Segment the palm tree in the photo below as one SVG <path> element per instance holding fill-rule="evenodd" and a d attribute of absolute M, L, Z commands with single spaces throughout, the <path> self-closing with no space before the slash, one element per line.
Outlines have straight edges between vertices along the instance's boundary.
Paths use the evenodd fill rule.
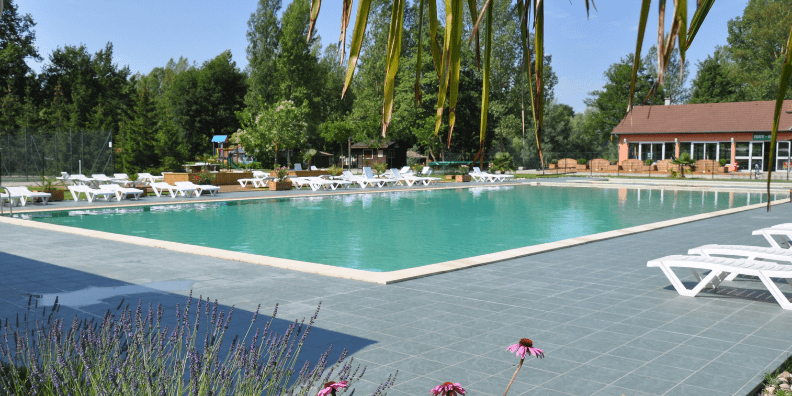
<path fill-rule="evenodd" d="M 681 178 L 684 178 L 684 166 L 689 166 L 696 162 L 687 152 L 683 152 L 678 158 L 672 160 L 671 163 L 679 166 L 679 173 Z"/>
<path fill-rule="evenodd" d="M 445 0 L 445 30 L 442 45 L 438 39 L 438 0 L 419 0 L 419 10 L 415 19 L 419 40 L 428 39 L 434 68 L 438 74 L 439 86 L 436 108 L 435 137 L 439 134 L 444 112 L 448 101 L 448 144 L 449 148 L 456 120 L 460 66 L 463 38 L 464 0 Z M 528 86 L 531 112 L 540 160 L 544 163 L 541 144 L 543 128 L 544 100 L 543 62 L 544 56 L 544 0 L 516 0 L 515 18 L 519 21 L 523 68 Z M 679 49 L 681 65 L 685 63 L 685 56 L 715 0 L 697 0 L 697 10 L 688 21 L 688 0 L 675 0 L 670 31 L 665 33 L 666 0 L 658 0 L 659 12 L 657 37 L 658 65 L 656 82 L 645 101 L 651 98 L 658 87 L 664 85 L 664 76 L 675 46 Z M 483 162 L 484 147 L 489 103 L 490 65 L 493 23 L 492 0 L 485 0 L 481 8 L 477 7 L 475 0 L 467 0 L 471 19 L 474 25 L 468 44 L 475 39 L 477 59 L 480 51 L 479 40 L 479 27 L 484 24 L 484 53 L 482 57 L 482 99 L 480 123 L 480 148 L 473 161 Z M 400 58 L 406 0 L 392 0 L 392 11 L 385 57 L 386 64 L 382 113 L 382 136 L 385 137 L 393 111 L 396 76 Z M 348 65 L 342 94 L 343 98 L 351 83 L 361 50 L 370 11 L 372 0 L 358 0 L 358 9 L 351 40 Z M 637 73 L 652 0 L 642 0 L 627 112 L 633 107 Z M 792 72 L 792 50 L 787 50 L 781 74 L 770 147 L 775 147 L 778 123 L 784 98 Z M 342 63 L 346 55 L 346 37 L 352 11 L 353 0 L 342 0 L 342 17 L 339 54 Z M 320 10 L 321 0 L 311 0 L 311 11 L 308 34 L 309 42 Z M 421 46 L 418 42 L 415 91 L 416 102 L 420 102 Z M 422 33 L 425 7 L 428 11 L 429 33 L 426 39 Z M 590 7 L 596 8 L 593 0 L 584 0 L 587 15 Z M 786 48 L 792 48 L 792 28 L 789 37 Z M 769 195 L 770 171 L 767 178 Z M 771 151 L 770 164 L 774 161 Z"/>

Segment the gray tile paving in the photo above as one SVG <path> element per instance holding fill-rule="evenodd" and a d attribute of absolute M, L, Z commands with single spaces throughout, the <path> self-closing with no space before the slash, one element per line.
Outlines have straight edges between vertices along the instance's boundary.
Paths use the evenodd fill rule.
<path fill-rule="evenodd" d="M 385 286 L 357 282 L 15 226 L 0 225 L 0 317 L 13 317 L 24 310 L 30 294 L 66 293 L 91 287 L 108 287 L 176 280 L 188 282 L 189 288 L 167 292 L 148 291 L 132 295 L 109 297 L 96 304 L 63 308 L 62 314 L 90 316 L 115 308 L 121 299 L 151 301 L 170 307 L 183 302 L 188 291 L 219 298 L 226 309 L 232 305 L 242 312 L 236 330 L 247 328 L 246 316 L 260 304 L 265 314 L 280 302 L 278 325 L 312 314 L 320 300 L 323 304 L 316 327 L 303 354 L 313 360 L 331 343 L 336 351 L 346 346 L 357 361 L 369 367 L 357 394 L 373 391 L 391 373 L 400 372 L 393 395 L 421 395 L 442 381 L 462 382 L 471 395 L 501 395 L 518 362 L 504 348 L 526 336 L 547 353 L 546 359 L 527 359 L 510 391 L 510 395 L 744 395 L 792 352 L 792 312 L 782 310 L 757 280 L 746 276 L 693 298 L 679 296 L 659 269 L 645 267 L 648 260 L 708 243 L 764 245 L 764 240 L 750 235 L 750 230 L 787 221 L 792 213 L 792 205 L 780 205 L 767 214 L 763 209 L 740 213 Z M 778 282 L 782 290 L 792 297 L 790 286 Z"/>

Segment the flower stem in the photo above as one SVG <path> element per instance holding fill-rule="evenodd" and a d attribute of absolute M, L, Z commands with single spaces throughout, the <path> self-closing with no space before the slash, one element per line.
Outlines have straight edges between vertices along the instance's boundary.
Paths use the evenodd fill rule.
<path fill-rule="evenodd" d="M 507 387 L 505 393 L 504 391 L 504 396 L 506 396 L 511 386 L 522 366 L 524 361 L 524 357 L 523 359 L 521 359 L 514 374 L 513 375 Z"/>

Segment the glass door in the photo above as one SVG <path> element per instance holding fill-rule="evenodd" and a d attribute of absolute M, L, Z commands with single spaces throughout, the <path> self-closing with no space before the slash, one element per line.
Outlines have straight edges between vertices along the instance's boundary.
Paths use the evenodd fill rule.
<path fill-rule="evenodd" d="M 735 161 L 737 165 L 737 171 L 750 171 L 749 163 L 750 165 L 750 142 L 735 142 Z"/>
<path fill-rule="evenodd" d="M 758 164 L 758 169 L 764 170 L 764 159 L 763 161 L 764 153 L 764 142 L 751 142 L 749 170 L 753 171 Z"/>
<path fill-rule="evenodd" d="M 784 142 L 777 142 L 777 150 L 776 171 L 787 171 L 789 166 L 790 158 L 790 144 L 789 140 Z"/>

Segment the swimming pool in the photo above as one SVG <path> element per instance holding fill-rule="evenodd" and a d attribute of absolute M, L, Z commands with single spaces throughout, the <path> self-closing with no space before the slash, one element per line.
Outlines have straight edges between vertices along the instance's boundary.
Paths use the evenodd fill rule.
<path fill-rule="evenodd" d="M 763 194 L 663 190 L 533 186 L 503 186 L 421 191 L 372 193 L 194 204 L 159 205 L 125 208 L 70 211 L 23 215 L 36 221 L 268 256 L 370 271 L 393 271 L 550 242 L 761 202 L 766 198 Z"/>

